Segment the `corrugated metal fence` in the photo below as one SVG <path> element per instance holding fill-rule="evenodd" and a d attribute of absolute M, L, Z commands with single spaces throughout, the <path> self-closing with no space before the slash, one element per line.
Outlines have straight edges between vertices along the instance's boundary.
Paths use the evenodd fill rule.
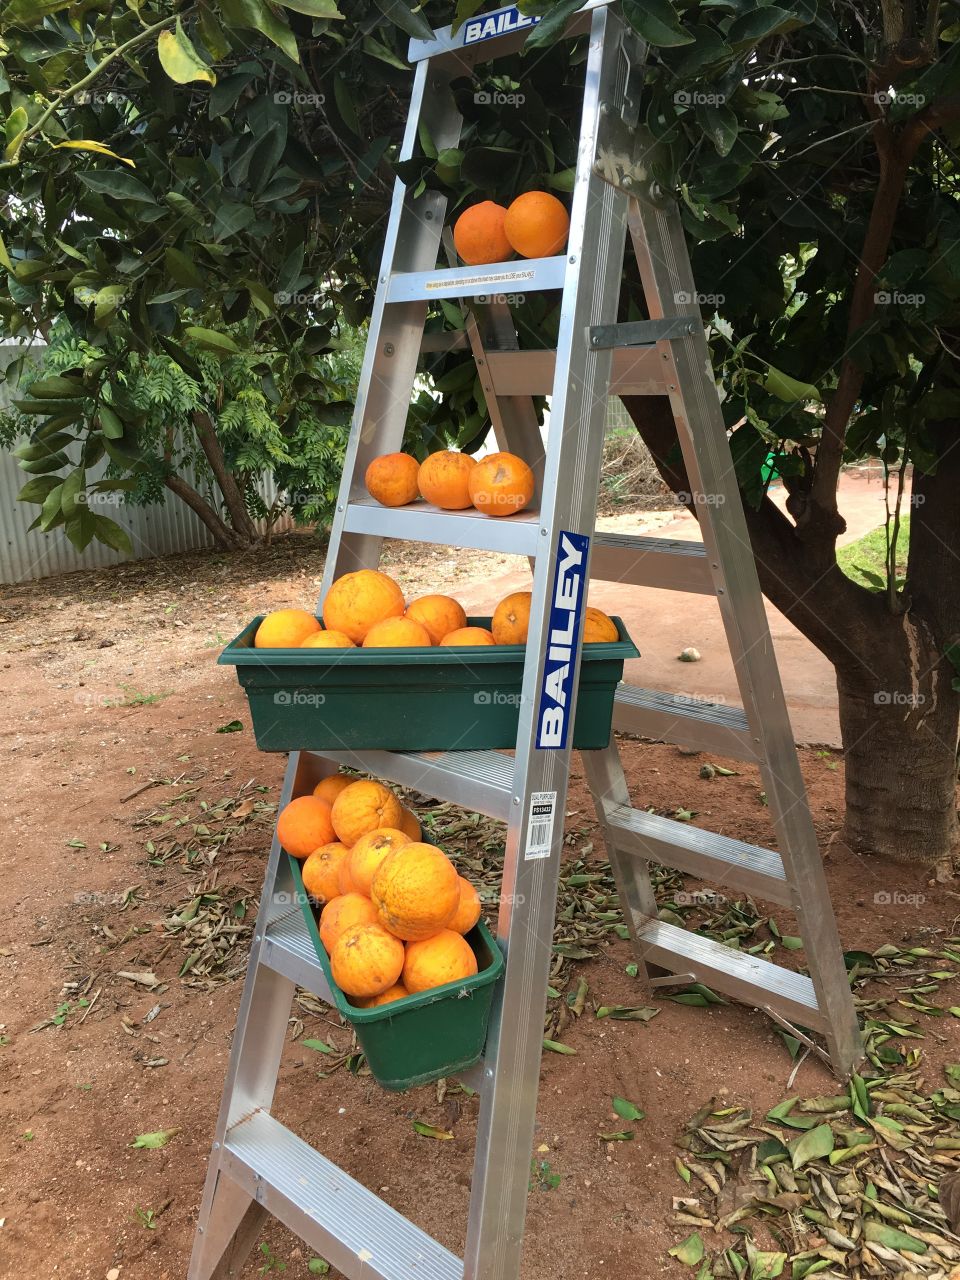
<path fill-rule="evenodd" d="M 18 502 L 15 497 L 28 478 L 10 452 L 0 451 L 0 583 L 15 583 L 78 570 L 111 566 L 128 561 L 211 547 L 214 540 L 196 515 L 180 500 L 170 495 L 165 503 L 145 506 L 111 505 L 102 510 L 126 530 L 133 544 L 133 555 L 122 554 L 96 541 L 79 552 L 60 528 L 49 533 L 28 530 L 39 509 L 33 504 Z M 20 343 L 0 342 L 0 367 L 3 371 L 24 349 Z M 268 505 L 276 497 L 276 488 L 271 477 L 265 477 L 260 488 Z M 5 406 L 17 394 L 0 381 L 0 405 Z M 38 359 L 45 345 L 37 342 L 29 350 Z M 105 462 L 90 474 L 94 479 L 106 467 Z M 287 524 L 280 521 L 278 531 Z"/>

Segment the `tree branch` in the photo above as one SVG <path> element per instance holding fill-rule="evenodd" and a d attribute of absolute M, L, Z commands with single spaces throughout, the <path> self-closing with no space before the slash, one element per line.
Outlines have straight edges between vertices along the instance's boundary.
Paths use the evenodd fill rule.
<path fill-rule="evenodd" d="M 241 535 L 251 542 L 257 539 L 257 530 L 247 511 L 240 488 L 227 466 L 221 445 L 209 414 L 196 409 L 191 416 L 201 446 L 221 491 L 234 528 Z"/>
<path fill-rule="evenodd" d="M 246 548 L 250 544 L 225 523 L 195 489 L 190 486 L 176 472 L 165 476 L 164 485 L 188 506 L 198 517 L 211 534 L 218 545 L 226 549 L 237 550 Z"/>

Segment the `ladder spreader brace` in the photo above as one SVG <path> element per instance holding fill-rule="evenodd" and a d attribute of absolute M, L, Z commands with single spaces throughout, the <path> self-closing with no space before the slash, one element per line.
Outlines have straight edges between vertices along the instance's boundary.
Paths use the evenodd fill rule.
<path fill-rule="evenodd" d="M 688 306 L 696 294 L 677 206 L 647 180 L 638 117 L 644 46 L 608 0 L 590 0 L 569 23 L 567 36 L 589 32 L 580 138 L 567 251 L 552 258 L 482 267 L 437 268 L 446 201 L 439 191 L 412 192 L 396 182 L 322 591 L 344 572 L 378 565 L 383 537 L 514 552 L 533 559 L 533 595 L 516 752 L 298 752 L 291 755 L 280 799 L 281 807 L 342 764 L 498 819 L 508 825 L 497 936 L 506 956 L 482 1063 L 470 1075 L 480 1094 L 477 1145 L 463 1257 L 459 1258 L 303 1141 L 270 1114 L 296 986 L 330 1001 L 276 837 L 271 849 L 189 1270 L 189 1280 L 237 1277 L 268 1213 L 284 1223 L 351 1280 L 518 1280 L 570 762 L 569 744 L 547 750 L 540 714 L 557 562 L 584 593 L 588 577 L 716 596 L 743 699 L 743 707 L 683 702 L 653 690 L 620 685 L 613 723 L 621 730 L 758 764 L 780 851 L 768 850 L 644 812 L 632 804 L 616 744 L 582 755 L 625 917 L 640 963 L 654 985 L 697 980 L 759 1009 L 826 1056 L 839 1076 L 848 1075 L 862 1055 L 858 1024 L 775 659 L 702 324 Z M 443 296 L 473 301 L 465 326 L 500 444 L 538 463 L 537 509 L 501 521 L 429 507 L 381 509 L 363 491 L 364 470 L 374 456 L 400 449 L 420 353 L 441 344 L 423 340 L 428 303 Z M 608 394 L 668 396 L 692 490 L 702 531 L 703 543 L 594 533 Z M 647 868 L 651 861 L 789 907 L 799 916 L 809 977 L 660 921 Z M 462 123 L 448 86 L 483 60 L 518 51 L 531 23 L 511 6 L 409 46 L 417 69 L 400 159 L 412 157 L 422 122 L 439 149 L 458 145 Z M 484 301 L 495 291 L 563 290 L 556 352 L 521 351 L 507 305 Z M 616 324 L 627 231 L 636 254 L 650 320 Z M 553 835 L 546 850 L 528 839 L 532 795 L 553 797 Z M 551 395 L 551 426 L 542 451 L 531 396 Z M 572 724 L 579 668 L 579 643 L 570 670 L 567 726 Z"/>

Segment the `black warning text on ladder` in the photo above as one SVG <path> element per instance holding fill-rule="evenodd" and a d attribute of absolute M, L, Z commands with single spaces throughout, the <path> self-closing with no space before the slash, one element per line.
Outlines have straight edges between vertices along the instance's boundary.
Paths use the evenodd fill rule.
<path fill-rule="evenodd" d="M 537 721 L 536 748 L 543 750 L 562 750 L 566 748 L 570 722 L 574 675 L 586 589 L 586 570 L 589 548 L 589 536 L 560 530 L 558 539 L 555 571 L 546 644 L 546 654 Z"/>

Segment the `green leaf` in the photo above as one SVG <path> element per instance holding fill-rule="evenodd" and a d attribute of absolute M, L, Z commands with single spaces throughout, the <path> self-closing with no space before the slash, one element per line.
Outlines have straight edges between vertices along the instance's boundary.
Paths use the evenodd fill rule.
<path fill-rule="evenodd" d="M 28 502 L 38 504 L 44 504 L 46 500 L 53 490 L 61 488 L 61 482 L 52 475 L 40 475 L 30 480 L 22 487 L 17 496 L 18 501 Z"/>
<path fill-rule="evenodd" d="M 768 371 L 763 385 L 766 390 L 781 400 L 794 403 L 811 399 L 819 403 L 822 399 L 819 390 L 812 384 L 804 383 L 785 374 L 771 365 L 768 365 Z"/>
<path fill-rule="evenodd" d="M 112 440 L 121 439 L 125 433 L 125 426 L 114 410 L 106 405 L 100 405 L 97 415 L 101 430 L 106 437 Z"/>
<path fill-rule="evenodd" d="M 454 1134 L 447 1130 L 442 1130 L 420 1121 L 413 1121 L 413 1129 L 420 1135 L 442 1141 L 446 1141 L 453 1140 Z"/>
<path fill-rule="evenodd" d="M 217 331 L 195 326 L 187 326 L 183 333 L 205 349 L 210 350 L 216 354 L 225 356 L 239 353 L 239 348 L 236 342 L 230 337 Z"/>
<path fill-rule="evenodd" d="M 133 161 L 121 156 L 105 145 L 95 140 L 81 139 L 83 140 L 71 140 L 55 144 L 54 149 L 70 149 L 90 152 L 111 157 L 132 168 L 136 167 Z"/>
<path fill-rule="evenodd" d="M 660 47 L 673 47 L 694 43 L 694 37 L 682 29 L 676 12 L 669 0 L 623 0 L 623 16 L 645 41 L 652 45 Z"/>
<path fill-rule="evenodd" d="M 792 1165 L 795 1171 L 812 1160 L 825 1158 L 833 1151 L 835 1144 L 834 1134 L 829 1124 L 824 1123 L 810 1130 L 789 1144 Z"/>
<path fill-rule="evenodd" d="M 544 1049 L 555 1053 L 566 1055 L 574 1055 L 577 1053 L 576 1049 L 563 1043 L 544 1038 L 542 1043 Z"/>
<path fill-rule="evenodd" d="M 6 144 L 3 157 L 5 161 L 10 162 L 17 159 L 29 121 L 26 109 L 19 105 L 6 119 L 4 125 L 4 133 Z"/>
<path fill-rule="evenodd" d="M 229 26 L 258 30 L 290 57 L 292 61 L 299 63 L 299 53 L 296 38 L 288 26 L 273 14 L 264 0 L 218 0 L 223 17 Z"/>
<path fill-rule="evenodd" d="M 739 122 L 736 113 L 727 104 L 707 104 L 700 109 L 704 127 L 716 150 L 722 156 L 728 155 L 737 140 L 739 129 Z"/>
<path fill-rule="evenodd" d="M 678 1245 L 668 1251 L 669 1255 L 675 1257 L 681 1262 L 688 1266 L 696 1266 L 702 1261 L 705 1251 L 703 1241 L 699 1233 L 694 1232 Z"/>
<path fill-rule="evenodd" d="M 423 40 L 433 40 L 433 29 L 421 13 L 413 10 L 402 0 L 376 0 L 377 5 L 391 23 L 398 27 L 412 37 Z"/>
<path fill-rule="evenodd" d="M 157 49 L 160 63 L 169 78 L 179 84 L 201 81 L 212 85 L 216 83 L 216 76 L 203 60 L 184 31 L 180 17 L 178 15 L 175 31 L 164 30 L 159 34 Z"/>
<path fill-rule="evenodd" d="M 659 1009 L 648 1007 L 618 1006 L 602 1006 L 596 1010 L 596 1018 L 610 1017 L 615 1020 L 641 1021 L 645 1022 L 650 1020 L 659 1013 Z"/>
<path fill-rule="evenodd" d="M 127 297 L 127 290 L 125 286 L 117 284 L 106 286 L 98 291 L 94 297 L 95 324 L 97 328 L 105 328 L 109 325 Z"/>
<path fill-rule="evenodd" d="M 165 248 L 164 258 L 167 271 L 171 278 L 180 285 L 191 288 L 204 288 L 204 278 L 197 269 L 195 263 L 188 255 L 173 247 Z"/>
<path fill-rule="evenodd" d="M 331 1054 L 335 1052 L 334 1047 L 329 1044 L 318 1039 L 305 1039 L 300 1042 L 302 1046 L 324 1054 Z M 216 732 L 233 731 L 228 725 Z M 231 722 L 241 728 L 240 722 Z"/>
<path fill-rule="evenodd" d="M 523 52 L 552 45 L 562 36 L 569 19 L 581 6 L 581 0 L 558 0 L 550 8 L 548 13 L 542 17 L 540 23 L 531 30 L 524 43 Z"/>
<path fill-rule="evenodd" d="M 329 1273 L 330 1268 L 330 1264 L 323 1259 L 318 1257 L 314 1257 L 309 1260 L 308 1267 L 308 1273 L 315 1275 L 325 1275 Z"/>
<path fill-rule="evenodd" d="M 612 1101 L 613 1108 L 615 1112 L 619 1117 L 628 1121 L 637 1121 L 645 1118 L 645 1112 L 627 1099 L 619 1096 L 615 1096 Z"/>
<path fill-rule="evenodd" d="M 750 6 L 747 11 L 733 21 L 727 33 L 727 40 L 733 47 L 740 48 L 751 46 L 772 35 L 793 27 L 804 25 L 803 20 L 799 19 L 796 15 L 774 5 L 765 6 Z"/>
<path fill-rule="evenodd" d="M 71 399 L 84 395 L 83 385 L 77 380 L 59 375 L 53 375 L 33 382 L 29 388 L 31 396 L 41 399 L 49 398 L 60 399 L 66 398 Z"/>
<path fill-rule="evenodd" d="M 215 732 L 219 734 L 225 734 L 243 731 L 243 725 L 241 721 L 237 720 L 233 720 L 219 727 Z M 309 1041 L 305 1040 L 301 1042 L 308 1047 L 315 1048 L 323 1042 L 317 1041 Z M 329 1048 L 323 1051 L 330 1051 Z"/>
<path fill-rule="evenodd" d="M 118 200 L 155 204 L 154 196 L 146 186 L 132 175 L 120 170 L 92 170 L 79 175 L 81 182 L 91 190 L 99 194 L 111 197 Z"/>
<path fill-rule="evenodd" d="M 131 1145 L 133 1148 L 150 1149 L 156 1149 L 164 1147 L 174 1135 L 180 1132 L 180 1127 L 138 1135 Z"/>
<path fill-rule="evenodd" d="M 94 514 L 94 536 L 101 542 L 115 550 L 130 555 L 133 551 L 133 545 L 127 531 L 115 521 L 105 516 L 98 514 Z"/>
<path fill-rule="evenodd" d="M 787 1259 L 787 1254 L 782 1252 L 771 1252 L 755 1251 L 750 1258 L 751 1264 L 750 1280 L 773 1280 L 782 1275 L 783 1269 Z"/>
<path fill-rule="evenodd" d="M 867 1240 L 897 1251 L 918 1254 L 925 1254 L 930 1246 L 915 1237 L 877 1220 L 872 1218 L 867 1218 L 864 1222 L 864 1235 Z"/>
<path fill-rule="evenodd" d="M 343 19 L 344 15 L 338 9 L 335 0 L 275 0 L 281 6 L 296 12 L 309 16 L 324 19 Z"/>

